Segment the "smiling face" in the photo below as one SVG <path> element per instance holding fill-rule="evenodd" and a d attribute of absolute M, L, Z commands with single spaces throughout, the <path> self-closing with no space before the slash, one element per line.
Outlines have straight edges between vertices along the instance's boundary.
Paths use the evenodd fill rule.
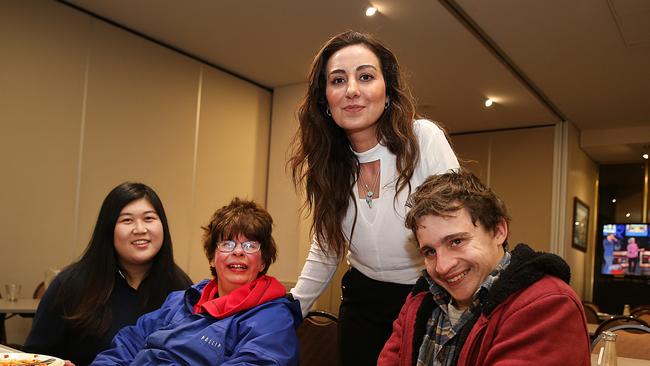
<path fill-rule="evenodd" d="M 147 199 L 142 198 L 131 202 L 124 207 L 120 212 L 114 230 L 114 247 L 117 253 L 120 266 L 128 272 L 130 268 L 139 267 L 144 267 L 147 269 L 151 266 L 153 259 L 161 248 L 164 236 L 162 223 L 155 209 Z"/>
<path fill-rule="evenodd" d="M 378 57 L 368 48 L 360 43 L 342 48 L 333 54 L 326 63 L 326 98 L 332 117 L 338 126 L 344 129 L 355 150 L 359 151 L 354 142 L 359 142 L 365 145 L 369 144 L 368 148 L 377 144 L 376 124 L 384 110 L 387 99 L 385 82 Z"/>
<path fill-rule="evenodd" d="M 230 239 L 234 240 L 237 244 L 232 252 L 222 252 L 216 249 L 212 265 L 216 270 L 219 296 L 225 296 L 234 290 L 255 280 L 259 274 L 265 267 L 261 250 L 254 253 L 247 253 L 243 251 L 241 243 L 250 240 L 245 236 L 241 235 L 237 235 Z"/>
<path fill-rule="evenodd" d="M 421 252 L 424 256 L 426 269 L 430 277 L 450 294 L 458 307 L 465 308 L 470 305 L 472 297 L 481 284 L 500 261 L 504 253 L 502 245 L 507 236 L 507 223 L 503 220 L 498 224 L 493 232 L 487 231 L 480 222 L 474 225 L 467 210 L 463 208 L 448 216 L 441 216 L 425 215 L 419 219 L 416 234 Z"/>

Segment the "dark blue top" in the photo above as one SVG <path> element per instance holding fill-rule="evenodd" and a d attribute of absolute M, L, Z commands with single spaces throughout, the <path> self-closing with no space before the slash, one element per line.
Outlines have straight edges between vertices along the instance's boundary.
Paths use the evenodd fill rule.
<path fill-rule="evenodd" d="M 112 319 L 109 330 L 101 337 L 95 336 L 82 335 L 78 329 L 74 329 L 65 324 L 63 317 L 63 308 L 60 302 L 56 304 L 55 299 L 59 291 L 62 276 L 65 272 L 55 278 L 48 288 L 39 304 L 33 323 L 31 331 L 23 347 L 23 351 L 31 353 L 39 353 L 53 356 L 72 361 L 77 366 L 89 365 L 97 354 L 110 347 L 112 338 L 119 330 L 125 326 L 134 324 L 138 317 L 143 314 L 140 309 L 138 291 L 129 286 L 125 279 L 117 272 L 114 287 L 108 301 L 108 305 L 112 313 Z"/>

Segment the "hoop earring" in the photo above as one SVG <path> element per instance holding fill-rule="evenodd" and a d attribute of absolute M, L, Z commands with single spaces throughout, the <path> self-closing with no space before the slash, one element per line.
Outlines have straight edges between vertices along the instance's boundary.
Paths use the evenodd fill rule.
<path fill-rule="evenodd" d="M 385 110 L 388 109 L 389 105 L 390 107 L 390 99 L 387 99 L 385 103 L 385 107 L 384 108 Z"/>
<path fill-rule="evenodd" d="M 331 117 L 332 115 L 330 110 L 329 107 L 326 107 L 326 114 Z"/>

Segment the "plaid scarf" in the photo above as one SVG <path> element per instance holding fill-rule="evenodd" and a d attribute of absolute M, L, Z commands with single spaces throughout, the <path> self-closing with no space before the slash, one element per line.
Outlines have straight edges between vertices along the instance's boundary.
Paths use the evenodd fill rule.
<path fill-rule="evenodd" d="M 456 323 L 452 325 L 448 313 L 448 307 L 452 299 L 448 292 L 434 282 L 424 269 L 424 276 L 429 284 L 429 290 L 433 296 L 433 300 L 438 306 L 434 308 L 431 316 L 427 322 L 427 330 L 418 353 L 417 366 L 451 366 L 456 364 L 465 339 L 479 316 L 481 305 L 493 284 L 510 263 L 511 255 L 506 251 L 503 257 L 492 272 L 486 278 L 474 294 L 470 306 L 460 317 Z"/>

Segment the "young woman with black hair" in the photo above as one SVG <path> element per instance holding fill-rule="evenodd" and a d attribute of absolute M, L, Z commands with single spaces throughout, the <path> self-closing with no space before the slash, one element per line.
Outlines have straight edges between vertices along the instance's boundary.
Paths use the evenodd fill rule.
<path fill-rule="evenodd" d="M 110 347 L 112 338 L 122 327 L 133 324 L 141 314 L 158 309 L 170 292 L 188 288 L 191 284 L 190 278 L 174 263 L 171 237 L 165 212 L 161 201 L 153 189 L 141 183 L 126 182 L 115 187 L 104 200 L 90 241 L 81 259 L 65 268 L 50 285 L 39 305 L 31 331 L 23 348 L 25 352 L 41 353 L 69 360 L 78 366 L 89 364 L 98 353 Z"/>

